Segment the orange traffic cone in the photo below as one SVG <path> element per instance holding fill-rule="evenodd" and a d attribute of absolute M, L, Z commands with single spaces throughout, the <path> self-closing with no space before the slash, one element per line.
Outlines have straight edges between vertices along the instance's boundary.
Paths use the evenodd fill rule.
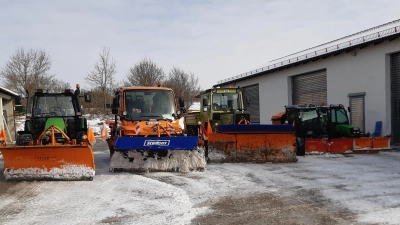
<path fill-rule="evenodd" d="M 97 142 L 96 141 L 92 127 L 90 127 L 88 131 L 88 140 L 91 145 L 93 145 Z"/>
<path fill-rule="evenodd" d="M 209 119 L 207 125 L 207 133 L 212 133 L 212 130 Z"/>
<path fill-rule="evenodd" d="M 101 137 L 104 142 L 108 137 L 108 130 L 106 124 L 103 124 L 102 132 L 101 133 Z"/>
<path fill-rule="evenodd" d="M 6 141 L 7 141 L 7 137 L 5 132 L 4 129 L 5 128 L 1 129 L 0 134 L 0 138 L 1 138 Z"/>

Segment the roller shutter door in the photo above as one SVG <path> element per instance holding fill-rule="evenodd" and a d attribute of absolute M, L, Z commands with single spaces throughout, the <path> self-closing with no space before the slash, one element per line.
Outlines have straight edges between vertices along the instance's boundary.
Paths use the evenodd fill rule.
<path fill-rule="evenodd" d="M 323 102 L 327 105 L 327 73 L 325 69 L 320 71 L 312 72 L 313 73 L 304 74 L 292 77 L 292 104 L 314 104 L 318 105 Z"/>
<path fill-rule="evenodd" d="M 259 96 L 259 84 L 255 84 L 257 85 L 248 86 L 243 88 L 244 107 L 246 111 L 250 112 L 250 122 L 253 123 L 259 124 L 260 122 L 260 115 Z"/>
<path fill-rule="evenodd" d="M 365 126 L 364 107 L 364 95 L 360 95 L 356 96 L 350 96 L 350 110 L 351 108 L 350 117 L 350 123 L 355 127 L 359 127 L 361 132 L 364 133 L 365 131 Z"/>
<path fill-rule="evenodd" d="M 400 144 L 400 53 L 396 53 L 396 54 L 391 55 L 391 96 L 392 118 L 392 134 L 393 142 L 397 144 Z"/>

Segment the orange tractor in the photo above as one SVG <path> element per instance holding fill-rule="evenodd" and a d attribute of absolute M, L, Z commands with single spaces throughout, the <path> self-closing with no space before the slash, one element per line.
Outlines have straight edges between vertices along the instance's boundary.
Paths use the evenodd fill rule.
<path fill-rule="evenodd" d="M 4 140 L 0 140 L 0 150 L 4 159 L 4 175 L 6 180 L 41 180 L 45 179 L 58 180 L 92 180 L 95 174 L 95 170 L 94 157 L 91 145 L 88 140 L 88 134 L 87 121 L 82 115 L 81 107 L 79 101 L 80 93 L 79 84 L 75 92 L 72 90 L 65 90 L 64 92 L 50 93 L 41 89 L 35 91 L 33 96 L 28 103 L 24 130 L 18 132 L 15 145 L 7 145 Z M 85 101 L 90 101 L 90 95 L 85 95 Z M 32 104 L 31 109 L 28 105 Z"/>
<path fill-rule="evenodd" d="M 186 136 L 180 124 L 181 111 L 185 105 L 181 98 L 177 103 L 173 90 L 169 88 L 163 87 L 162 88 L 159 83 L 157 87 L 125 87 L 121 88 L 116 92 L 116 96 L 113 100 L 113 107 L 112 112 L 115 116 L 114 122 L 109 122 L 112 128 L 111 135 L 107 140 L 110 151 L 110 172 L 120 169 L 140 171 L 181 171 L 202 170 L 206 165 L 203 150 L 198 148 L 198 136 Z"/>

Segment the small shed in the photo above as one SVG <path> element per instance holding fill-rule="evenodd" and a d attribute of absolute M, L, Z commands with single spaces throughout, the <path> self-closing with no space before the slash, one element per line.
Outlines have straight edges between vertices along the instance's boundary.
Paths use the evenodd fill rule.
<path fill-rule="evenodd" d="M 16 136 L 16 130 L 14 114 L 14 99 L 20 96 L 16 93 L 12 91 L 0 86 L 0 131 L 4 129 L 8 141 L 14 141 Z"/>

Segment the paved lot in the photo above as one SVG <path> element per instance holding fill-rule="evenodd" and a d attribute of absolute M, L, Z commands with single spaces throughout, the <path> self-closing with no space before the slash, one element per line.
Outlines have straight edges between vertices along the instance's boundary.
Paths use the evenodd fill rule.
<path fill-rule="evenodd" d="M 229 164 L 211 163 L 204 172 L 176 173 L 151 173 L 137 174 L 126 172 L 108 173 L 109 156 L 106 144 L 99 140 L 95 146 L 96 176 L 93 181 L 59 182 L 52 181 L 32 182 L 6 182 L 0 174 L 0 224 L 7 224 L 399 224 L 400 218 L 400 151 L 382 152 L 376 155 L 358 155 L 346 158 L 308 158 L 300 157 L 298 163 L 286 164 L 249 164 L 235 163 Z M 0 168 L 3 168 L 3 160 L 0 160 Z"/>

